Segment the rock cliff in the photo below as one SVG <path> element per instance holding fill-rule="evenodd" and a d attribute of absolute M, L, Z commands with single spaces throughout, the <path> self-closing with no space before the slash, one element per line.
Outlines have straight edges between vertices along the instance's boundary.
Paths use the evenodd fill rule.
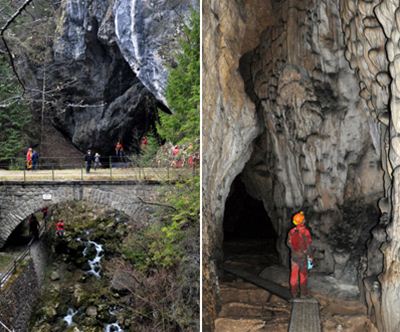
<path fill-rule="evenodd" d="M 188 21 L 192 8 L 198 10 L 198 0 L 172 1 L 144 1 L 126 0 L 108 1 L 65 0 L 53 5 L 50 18 L 41 26 L 48 51 L 38 59 L 32 59 L 23 50 L 15 51 L 18 55 L 17 66 L 24 83 L 37 102 L 35 103 L 36 117 L 40 121 L 44 112 L 46 126 L 51 124 L 80 150 L 92 148 L 104 154 L 112 154 L 116 140 L 122 139 L 127 150 L 137 151 L 140 137 L 147 131 L 152 129 L 158 118 L 158 109 L 169 112 L 166 102 L 165 91 L 169 68 L 175 64 L 174 58 L 177 52 L 178 40 L 183 34 L 181 27 Z M 43 85 L 46 99 L 43 112 L 41 105 Z M 44 50 L 36 45 L 39 52 Z"/>

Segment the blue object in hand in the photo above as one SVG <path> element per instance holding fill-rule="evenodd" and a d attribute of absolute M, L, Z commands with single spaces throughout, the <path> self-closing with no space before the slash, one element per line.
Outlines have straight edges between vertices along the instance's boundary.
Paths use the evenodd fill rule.
<path fill-rule="evenodd" d="M 310 270 L 312 269 L 314 265 L 313 266 L 313 261 L 311 257 L 308 256 L 307 259 L 307 269 Z"/>

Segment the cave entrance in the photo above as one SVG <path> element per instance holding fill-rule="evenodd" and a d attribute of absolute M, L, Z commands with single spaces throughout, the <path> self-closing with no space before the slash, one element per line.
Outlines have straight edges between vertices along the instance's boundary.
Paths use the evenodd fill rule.
<path fill-rule="evenodd" d="M 223 222 L 224 237 L 223 250 L 225 263 L 233 263 L 245 269 L 250 268 L 253 273 L 257 270 L 261 271 L 266 265 L 278 264 L 279 260 L 278 254 L 276 250 L 276 242 L 278 237 L 262 201 L 254 198 L 248 193 L 240 175 L 232 183 L 230 192 L 225 204 L 225 210 Z"/>

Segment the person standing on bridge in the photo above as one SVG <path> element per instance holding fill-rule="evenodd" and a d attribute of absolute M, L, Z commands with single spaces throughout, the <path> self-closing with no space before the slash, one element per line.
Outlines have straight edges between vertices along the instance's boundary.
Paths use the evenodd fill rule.
<path fill-rule="evenodd" d="M 32 168 L 32 148 L 29 148 L 26 155 L 26 164 L 27 170 L 31 170 Z"/>
<path fill-rule="evenodd" d="M 97 168 L 101 167 L 100 156 L 101 158 L 100 154 L 96 152 L 94 156 L 94 170 L 98 169 Z"/>
<path fill-rule="evenodd" d="M 290 287 L 292 297 L 297 297 L 299 288 L 299 279 L 300 281 L 300 292 L 301 296 L 308 296 L 307 284 L 308 264 L 308 260 L 311 256 L 312 250 L 311 246 L 312 240 L 310 232 L 305 225 L 305 217 L 302 210 L 294 215 L 292 221 L 295 226 L 289 231 L 288 235 L 287 244 L 291 252 L 291 264 Z"/>
<path fill-rule="evenodd" d="M 119 139 L 115 147 L 116 156 L 121 160 L 119 161 L 122 161 L 124 156 L 124 149 L 122 144 L 120 140 Z"/>
<path fill-rule="evenodd" d="M 39 153 L 35 150 L 33 150 L 32 155 L 32 166 L 33 170 L 37 170 L 39 159 Z"/>
<path fill-rule="evenodd" d="M 91 165 L 92 165 L 93 157 L 91 153 L 91 152 L 90 148 L 87 152 L 86 156 L 85 154 L 85 159 L 86 173 L 90 173 Z"/>

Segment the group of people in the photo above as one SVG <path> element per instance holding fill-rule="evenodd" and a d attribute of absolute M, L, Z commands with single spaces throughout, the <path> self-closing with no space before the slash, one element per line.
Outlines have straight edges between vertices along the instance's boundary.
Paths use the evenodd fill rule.
<path fill-rule="evenodd" d="M 157 167 L 167 167 L 180 168 L 187 167 L 192 168 L 198 166 L 200 161 L 200 155 L 198 151 L 194 151 L 193 144 L 173 145 L 170 143 L 165 143 L 162 147 L 157 153 L 155 160 Z"/>
<path fill-rule="evenodd" d="M 91 149 L 88 149 L 86 154 L 84 158 L 85 163 L 86 173 L 90 173 L 90 171 L 93 163 L 94 168 L 93 166 L 94 170 L 95 170 L 100 167 L 101 167 L 101 163 L 100 158 L 101 158 L 100 154 L 96 152 L 93 156 Z"/>
<path fill-rule="evenodd" d="M 26 169 L 29 170 L 37 170 L 39 162 L 39 156 L 38 152 L 30 147 L 27 152 L 26 157 Z"/>
<path fill-rule="evenodd" d="M 177 145 L 173 146 L 171 150 L 172 160 L 170 166 L 177 168 L 181 168 L 187 166 L 191 168 L 195 167 L 199 164 L 200 158 L 199 152 L 194 152 L 193 149 L 193 144 L 189 144 L 188 146 L 184 145 L 181 146 Z"/>
<path fill-rule="evenodd" d="M 40 236 L 40 224 L 35 214 L 31 214 L 28 221 L 29 225 L 29 229 L 30 233 L 33 238 L 33 239 L 38 240 Z M 64 222 L 61 218 L 55 222 L 55 233 L 57 237 L 63 237 L 65 233 Z M 44 228 L 47 229 L 47 224 L 49 216 L 49 211 L 48 207 L 43 207 L 45 208 L 41 209 L 42 215 L 42 219 L 44 222 Z"/>
<path fill-rule="evenodd" d="M 86 173 L 90 173 L 90 171 L 93 163 L 93 166 L 94 170 L 102 166 L 101 161 L 101 155 L 97 152 L 93 155 L 91 150 L 89 148 L 84 158 L 85 163 Z M 118 140 L 116 145 L 115 148 L 115 154 L 117 158 L 121 161 L 123 161 L 125 155 L 123 146 L 120 140 Z"/>

